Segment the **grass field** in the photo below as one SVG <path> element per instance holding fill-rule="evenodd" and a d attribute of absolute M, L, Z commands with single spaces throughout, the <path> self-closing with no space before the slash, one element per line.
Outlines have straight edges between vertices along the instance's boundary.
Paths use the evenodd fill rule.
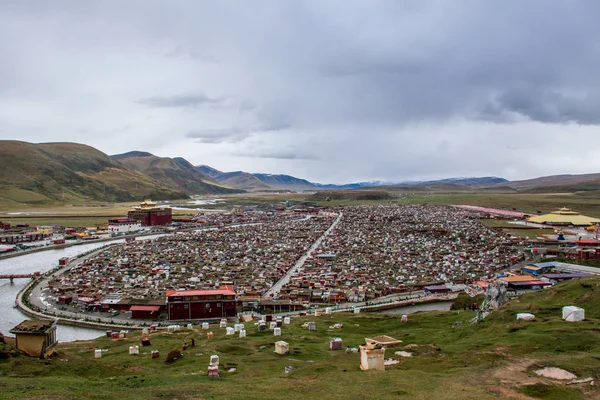
<path fill-rule="evenodd" d="M 350 197 L 344 200 L 320 201 L 314 202 L 321 206 L 356 205 L 361 204 L 383 204 L 387 203 L 410 204 L 435 204 L 458 205 L 471 205 L 512 210 L 513 208 L 518 211 L 534 215 L 538 212 L 547 213 L 562 207 L 568 207 L 584 215 L 600 217 L 600 196 L 593 196 L 571 193 L 530 194 L 508 193 L 435 193 L 427 194 L 417 193 L 413 194 L 399 193 L 393 193 L 393 198 L 385 200 L 355 200 Z M 297 194 L 289 197 L 297 201 L 310 201 L 310 196 Z"/>
<path fill-rule="evenodd" d="M 64 226 L 105 226 L 108 219 L 126 217 L 129 209 L 138 203 L 116 203 L 114 204 L 104 204 L 96 206 L 43 207 L 30 209 L 16 208 L 10 211 L 6 210 L 0 211 L 0 221 L 11 223 L 11 225 L 22 224 L 28 224 L 31 226 L 44 226 L 56 224 Z M 190 215 L 194 215 L 195 211 L 179 210 L 173 210 L 173 217 L 178 218 Z"/>
<path fill-rule="evenodd" d="M 284 325 L 282 338 L 274 337 L 271 332 L 258 333 L 255 324 L 246 323 L 247 339 L 224 335 L 224 330 L 210 326 L 216 337 L 209 341 L 201 330 L 190 330 L 152 334 L 152 347 L 140 347 L 141 355 L 132 357 L 128 353 L 129 346 L 139 344 L 139 334 L 133 333 L 126 339 L 115 340 L 105 337 L 92 341 L 60 344 L 58 356 L 49 360 L 41 360 L 20 356 L 0 360 L 0 398 L 29 399 L 117 398 L 122 399 L 378 399 L 482 399 L 515 398 L 520 392 L 538 398 L 587 399 L 600 397 L 599 388 L 588 385 L 567 386 L 561 382 L 535 376 L 532 370 L 547 366 L 564 368 L 582 378 L 597 377 L 600 369 L 600 277 L 564 283 L 554 288 L 526 295 L 493 313 L 482 322 L 474 325 L 469 323 L 475 313 L 467 311 L 434 312 L 411 314 L 407 324 L 400 323 L 400 315 L 368 314 L 337 314 L 330 316 L 293 318 L 291 326 Z M 366 337 L 384 334 L 403 340 L 401 347 L 386 350 L 386 358 L 397 358 L 401 363 L 388 367 L 385 372 L 360 371 L 358 354 L 328 350 L 328 342 L 331 337 L 342 337 L 345 346 L 358 347 Z M 582 305 L 586 310 L 586 321 L 578 323 L 563 322 L 560 317 L 562 305 Z M 170 364 L 164 363 L 166 353 L 194 337 L 198 346 L 183 351 L 183 357 Z M 210 354 L 219 354 L 221 379 L 214 380 L 205 376 Z M 274 354 L 274 342 L 281 339 L 290 343 L 290 355 Z M 536 321 L 515 321 L 516 312 L 534 312 Z M 308 331 L 300 325 L 309 320 L 316 321 L 317 331 Z M 397 349 L 413 352 L 413 357 L 402 358 L 393 354 Z M 95 348 L 107 349 L 102 358 L 94 359 Z M 161 359 L 150 359 L 150 349 L 160 350 Z M 328 330 L 333 323 L 343 323 L 343 329 Z M 292 373 L 284 373 L 285 366 L 297 367 Z"/>
<path fill-rule="evenodd" d="M 549 212 L 565 206 L 583 214 L 600 217 L 600 194 L 592 196 L 588 193 L 559 193 L 537 194 L 501 193 L 433 193 L 429 194 L 417 193 L 392 193 L 391 199 L 369 200 L 353 199 L 351 191 L 346 191 L 343 199 L 327 201 L 323 200 L 313 200 L 313 193 L 248 193 L 233 195 L 218 195 L 224 202 L 214 206 L 202 206 L 206 208 L 216 208 L 262 204 L 274 204 L 286 201 L 303 204 L 315 204 L 321 206 L 327 206 L 371 204 L 426 204 L 474 205 L 512 210 L 513 208 L 519 211 L 532 214 Z M 8 212 L 45 212 L 69 214 L 94 215 L 109 213 L 120 214 L 136 203 L 101 203 L 88 205 L 52 206 L 28 206 L 18 203 L 8 204 L 3 202 L 0 206 L 0 218 L 4 217 Z M 207 198 L 215 198 L 214 195 Z"/>

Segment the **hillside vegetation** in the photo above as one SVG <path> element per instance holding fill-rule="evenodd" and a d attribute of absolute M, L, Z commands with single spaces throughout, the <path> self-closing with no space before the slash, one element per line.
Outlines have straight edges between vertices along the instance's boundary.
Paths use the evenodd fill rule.
<path fill-rule="evenodd" d="M 294 177 L 289 175 L 277 174 L 250 173 L 242 171 L 223 172 L 206 165 L 201 165 L 196 167 L 201 172 L 213 178 L 217 181 L 225 185 L 247 191 L 258 191 L 269 192 L 285 190 L 286 191 L 293 191 L 316 190 L 317 186 L 306 180 Z"/>
<path fill-rule="evenodd" d="M 134 151 L 126 153 L 111 156 L 112 159 L 118 161 L 126 166 L 149 176 L 161 182 L 174 190 L 182 191 L 190 195 L 213 194 L 240 193 L 242 190 L 232 188 L 220 183 L 201 171 L 186 160 L 180 157 L 174 158 L 160 157 L 144 152 Z"/>
<path fill-rule="evenodd" d="M 407 323 L 400 323 L 400 315 L 343 313 L 330 316 L 292 318 L 292 325 L 283 325 L 283 337 L 274 337 L 271 331 L 259 332 L 253 323 L 245 323 L 248 337 L 226 336 L 224 330 L 211 325 L 216 338 L 208 340 L 204 331 L 197 329 L 151 334 L 151 347 L 140 347 L 140 356 L 128 355 L 129 345 L 139 345 L 140 333 L 132 333 L 128 338 L 118 340 L 102 337 L 94 341 L 60 344 L 56 358 L 41 360 L 5 354 L 7 358 L 0 360 L 0 384 L 7 399 L 78 398 L 101 399 L 117 396 L 121 399 L 156 398 L 201 399 L 395 399 L 399 398 L 432 399 L 562 398 L 567 399 L 591 399 L 600 396 L 598 387 L 583 384 L 568 386 L 564 382 L 536 376 L 532 371 L 546 366 L 563 368 L 582 378 L 599 378 L 600 361 L 600 277 L 567 282 L 553 288 L 526 295 L 493 313 L 481 323 L 471 324 L 475 313 L 470 311 L 430 312 L 409 315 Z M 356 347 L 364 342 L 364 338 L 383 334 L 402 340 L 402 346 L 386 350 L 386 359 L 397 359 L 400 363 L 386 367 L 386 372 L 360 371 L 358 354 L 328 350 L 329 338 L 342 337 L 344 346 Z M 586 309 L 586 321 L 575 323 L 561 321 L 561 308 L 565 305 L 578 305 Z M 182 357 L 171 363 L 164 362 L 167 352 L 180 348 L 185 339 L 189 343 L 195 337 L 196 347 L 182 351 Z M 220 356 L 220 379 L 207 378 L 206 374 L 209 358 L 213 353 Z M 281 339 L 290 343 L 290 353 L 285 356 L 274 353 L 274 342 Z M 516 312 L 535 313 L 536 321 L 516 321 Z M 307 321 L 316 321 L 317 331 L 309 331 L 301 325 Z M 393 353 L 399 350 L 410 352 L 413 356 L 405 359 Z M 94 359 L 95 348 L 106 349 L 101 359 Z M 161 358 L 150 358 L 150 350 L 160 350 Z M 342 329 L 329 329 L 334 324 L 343 324 Z M 287 374 L 284 367 L 294 367 L 293 371 Z"/>
<path fill-rule="evenodd" d="M 71 143 L 49 143 L 35 144 L 17 141 L 0 141 L 0 203 L 7 205 L 28 204 L 77 203 L 93 201 L 132 201 L 145 198 L 164 199 L 172 199 L 188 197 L 185 193 L 175 190 L 148 176 L 127 168 L 103 153 L 87 145 Z"/>
<path fill-rule="evenodd" d="M 252 191 L 268 191 L 275 190 L 275 188 L 263 182 L 253 175 L 249 173 L 240 171 L 236 171 L 232 172 L 222 173 L 215 178 L 220 182 L 229 186 L 245 190 Z"/>

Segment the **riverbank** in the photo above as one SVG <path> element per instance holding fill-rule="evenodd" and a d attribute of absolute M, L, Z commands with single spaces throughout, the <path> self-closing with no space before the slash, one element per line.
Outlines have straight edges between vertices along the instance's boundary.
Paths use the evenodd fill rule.
<path fill-rule="evenodd" d="M 34 310 L 25 304 L 22 297 L 28 296 L 31 290 L 37 283 L 33 281 L 27 286 L 21 290 L 17 296 L 16 303 L 17 308 L 23 313 L 32 318 L 37 319 L 50 319 L 56 321 L 60 324 L 96 329 L 100 330 L 105 329 L 114 329 L 129 330 L 142 329 L 141 326 L 117 324 L 113 324 L 76 319 L 72 319 L 63 317 L 58 317 L 52 314 L 44 313 Z"/>
<path fill-rule="evenodd" d="M 166 233 L 151 232 L 151 233 L 135 235 L 124 236 L 103 238 L 86 240 L 85 241 L 81 240 L 73 243 L 69 243 L 54 245 L 54 244 L 41 247 L 37 247 L 25 250 L 20 251 L 16 251 L 12 253 L 7 253 L 0 255 L 0 260 L 5 259 L 12 258 L 43 251 L 52 250 L 62 249 L 81 245 L 123 240 L 127 237 L 133 237 L 135 240 L 139 237 L 145 237 L 157 235 L 162 235 L 171 233 L 172 232 Z"/>
<path fill-rule="evenodd" d="M 389 310 L 392 310 L 409 306 L 428 304 L 435 303 L 447 302 L 451 302 L 458 297 L 459 293 L 449 293 L 451 294 L 440 295 L 436 295 L 426 296 L 421 299 L 418 298 L 379 304 L 366 306 L 360 308 L 361 312 L 377 312 Z"/>
<path fill-rule="evenodd" d="M 107 318 L 101 317 L 93 317 L 82 313 L 73 315 L 69 312 L 58 310 L 55 306 L 48 312 L 46 307 L 41 302 L 41 291 L 52 277 L 63 273 L 81 262 L 81 260 L 94 255 L 118 244 L 116 243 L 111 243 L 100 247 L 78 254 L 71 259 L 66 266 L 58 266 L 44 273 L 38 278 L 30 282 L 23 288 L 19 292 L 16 297 L 15 304 L 18 309 L 25 314 L 33 318 L 51 319 L 55 320 L 60 324 L 95 329 L 141 329 L 157 321 L 135 320 L 127 320 L 111 317 Z"/>

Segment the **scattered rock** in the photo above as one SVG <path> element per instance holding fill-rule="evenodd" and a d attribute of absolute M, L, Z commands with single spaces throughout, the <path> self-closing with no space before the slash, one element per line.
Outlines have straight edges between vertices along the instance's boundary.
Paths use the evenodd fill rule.
<path fill-rule="evenodd" d="M 562 380 L 573 380 L 577 378 L 577 376 L 565 370 L 559 368 L 553 367 L 548 367 L 534 371 L 537 375 L 553 379 Z"/>
<path fill-rule="evenodd" d="M 589 381 L 590 385 L 594 385 L 594 379 L 591 377 L 589 378 L 578 380 L 574 380 L 568 383 L 566 384 L 568 385 L 575 384 L 588 383 Z"/>
<path fill-rule="evenodd" d="M 412 357 L 412 353 L 411 352 L 401 351 L 397 351 L 396 350 L 395 355 L 398 355 L 402 357 Z"/>

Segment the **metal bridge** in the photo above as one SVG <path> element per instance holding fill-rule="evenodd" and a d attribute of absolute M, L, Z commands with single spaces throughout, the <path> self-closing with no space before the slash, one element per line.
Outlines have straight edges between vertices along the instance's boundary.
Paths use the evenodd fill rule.
<path fill-rule="evenodd" d="M 27 278 L 34 279 L 40 276 L 40 272 L 33 272 L 35 273 L 27 274 L 0 274 L 0 279 L 9 279 L 11 283 L 12 283 L 14 279 Z"/>

